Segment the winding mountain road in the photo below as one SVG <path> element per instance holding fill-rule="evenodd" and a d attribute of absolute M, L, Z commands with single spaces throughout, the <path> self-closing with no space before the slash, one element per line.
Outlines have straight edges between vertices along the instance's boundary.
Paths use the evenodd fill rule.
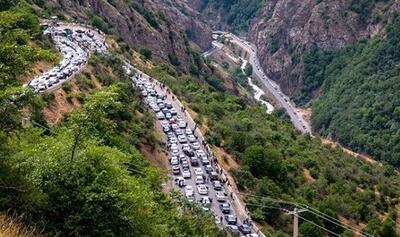
<path fill-rule="evenodd" d="M 247 52 L 248 58 L 248 62 L 252 65 L 253 69 L 253 73 L 262 85 L 262 89 L 266 92 L 273 96 L 280 105 L 285 109 L 291 120 L 294 126 L 301 132 L 305 134 L 307 133 L 311 134 L 311 126 L 298 112 L 294 104 L 290 101 L 289 97 L 284 94 L 281 90 L 278 84 L 276 83 L 265 74 L 258 60 L 256 47 L 250 43 L 246 41 L 231 33 L 222 31 L 215 31 L 212 33 L 223 36 L 227 36 L 230 38 L 230 42 L 235 44 L 240 47 Z"/>
<path fill-rule="evenodd" d="M 50 70 L 43 73 L 24 86 L 28 86 L 38 93 L 53 91 L 58 88 L 64 83 L 70 80 L 86 66 L 91 52 L 95 52 L 101 54 L 107 54 L 107 48 L 104 34 L 98 30 L 83 25 L 64 23 L 60 22 L 56 24 L 53 22 L 42 20 L 41 25 L 47 27 L 43 34 L 50 36 L 55 46 L 62 56 L 61 62 Z"/>
<path fill-rule="evenodd" d="M 245 223 L 250 225 L 248 231 L 240 230 L 247 237 L 253 237 L 264 236 L 255 225 L 253 225 L 243 204 L 239 197 L 238 192 L 233 188 L 234 184 L 232 179 L 228 177 L 227 172 L 220 167 L 204 137 L 191 116 L 187 111 L 182 109 L 183 105 L 170 89 L 168 89 L 159 82 L 133 67 L 132 65 L 125 63 L 124 67 L 125 73 L 130 74 L 134 86 L 139 87 L 140 85 L 145 86 L 147 91 L 143 98 L 149 105 L 153 103 L 159 104 L 170 105 L 167 113 L 172 113 L 172 109 L 178 112 L 169 120 L 165 119 L 159 119 L 157 123 L 160 128 L 165 129 L 166 123 L 170 132 L 169 134 L 165 133 L 164 137 L 166 144 L 170 145 L 175 144 L 179 157 L 179 175 L 175 173 L 171 164 L 170 175 L 174 181 L 185 179 L 185 185 L 193 187 L 193 196 L 189 196 L 189 200 L 197 203 L 205 209 L 211 212 L 216 218 L 216 222 L 222 227 L 227 228 L 234 232 L 239 232 L 240 226 Z M 104 34 L 94 29 L 84 26 L 59 23 L 55 26 L 49 27 L 44 33 L 50 35 L 57 48 L 63 54 L 63 60 L 56 66 L 33 80 L 27 85 L 37 92 L 50 92 L 62 85 L 65 82 L 70 80 L 87 64 L 90 52 L 107 53 Z M 196 151 L 195 155 L 199 160 L 199 164 L 195 166 L 190 162 L 187 167 L 183 166 L 182 160 L 186 159 L 191 160 L 192 157 L 186 154 L 184 149 L 185 145 Z M 199 187 L 197 178 L 195 168 L 203 173 L 204 180 L 204 185 L 207 190 L 207 194 L 201 193 Z M 222 203 L 229 204 L 230 215 L 234 215 L 237 219 L 236 223 L 232 223 L 226 219 L 228 213 L 223 213 L 220 207 Z M 187 129 L 183 129 L 183 135 L 178 135 L 176 127 L 171 126 L 177 121 L 184 122 Z M 186 191 L 178 182 L 174 182 L 174 188 L 186 195 Z M 218 192 L 211 180 L 216 180 L 221 182 L 221 192 Z M 182 178 L 182 174 L 185 169 L 191 173 L 191 177 Z M 189 131 L 195 135 L 195 141 L 189 141 Z M 169 150 L 169 160 L 178 155 Z M 180 136 L 184 136 L 187 141 L 183 142 L 180 140 Z M 204 203 L 203 200 L 208 198 L 212 203 Z M 171 142 L 171 138 L 166 135 L 174 136 L 175 142 Z M 208 160 L 210 166 L 205 165 L 203 160 Z M 200 150 L 204 151 L 202 155 L 197 152 Z M 222 47 L 219 43 L 215 47 Z M 216 172 L 211 173 L 210 168 Z M 199 144 L 197 148 L 193 144 Z M 172 118 L 174 123 L 170 123 Z M 144 93 L 143 86 L 142 93 Z"/>

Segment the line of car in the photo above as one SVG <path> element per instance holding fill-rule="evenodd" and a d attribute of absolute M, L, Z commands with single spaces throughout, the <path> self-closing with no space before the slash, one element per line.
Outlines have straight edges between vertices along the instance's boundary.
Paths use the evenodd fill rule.
<path fill-rule="evenodd" d="M 153 83 L 143 75 L 138 73 L 132 76 L 135 85 L 139 90 L 145 102 L 155 114 L 164 133 L 166 138 L 166 145 L 169 152 L 169 162 L 171 166 L 171 172 L 174 176 L 174 183 L 185 196 L 189 202 L 197 202 L 206 211 L 213 211 L 218 224 L 223 224 L 231 231 L 250 237 L 259 236 L 253 232 L 251 227 L 247 224 L 240 224 L 235 214 L 219 174 L 212 157 L 207 151 L 197 137 L 195 132 L 188 125 L 181 113 L 176 110 L 171 102 L 166 99 L 166 95 L 157 92 Z M 133 74 L 131 69 L 126 66 L 124 68 L 127 73 Z M 221 223 L 222 215 L 225 222 Z M 218 203 L 213 203 L 214 199 Z"/>
<path fill-rule="evenodd" d="M 63 56 L 63 58 L 57 66 L 35 78 L 26 85 L 38 93 L 49 90 L 72 78 L 72 76 L 76 73 L 87 63 L 89 55 L 89 51 L 93 51 L 101 54 L 107 53 L 106 45 L 103 38 L 101 38 L 99 34 L 91 32 L 91 30 L 80 27 L 73 29 L 61 26 L 51 26 L 44 30 L 44 35 L 49 35 L 55 44 L 56 48 L 60 51 Z"/>
<path fill-rule="evenodd" d="M 309 126 L 306 121 L 302 118 L 298 111 L 291 103 L 290 99 L 285 96 L 280 90 L 278 86 L 264 74 L 263 70 L 260 65 L 259 61 L 257 57 L 257 53 L 254 46 L 253 46 L 248 42 L 244 40 L 233 34 L 227 32 L 221 31 L 213 31 L 213 34 L 224 35 L 230 35 L 235 42 L 244 49 L 249 52 L 249 61 L 256 70 L 256 74 L 259 73 L 258 76 L 267 83 L 267 88 L 269 84 L 273 89 L 269 88 L 271 92 L 282 104 L 287 110 L 289 115 L 292 119 L 292 121 L 296 128 L 305 133 L 311 133 Z M 276 93 L 273 92 L 276 91 Z"/>

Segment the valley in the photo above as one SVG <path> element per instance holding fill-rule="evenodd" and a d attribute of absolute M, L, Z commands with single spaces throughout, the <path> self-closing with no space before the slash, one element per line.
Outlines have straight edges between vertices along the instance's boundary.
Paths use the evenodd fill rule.
<path fill-rule="evenodd" d="M 6 0 L 0 4 L 0 191 L 0 234 L 8 237 L 59 236 L 213 236 L 217 237 L 358 236 L 394 237 L 400 234 L 400 173 L 398 169 L 398 148 L 397 83 L 399 20 L 395 13 L 400 5 L 400 1 L 382 1 L 346 0 L 337 2 L 319 1 L 229 1 L 197 0 L 193 1 L 67 0 Z"/>

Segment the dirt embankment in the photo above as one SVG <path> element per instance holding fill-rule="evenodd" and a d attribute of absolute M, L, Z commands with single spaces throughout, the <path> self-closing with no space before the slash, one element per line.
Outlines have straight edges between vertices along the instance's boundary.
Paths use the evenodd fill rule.
<path fill-rule="evenodd" d="M 366 154 L 358 153 L 351 150 L 334 141 L 327 139 L 321 139 L 322 143 L 330 145 L 335 148 L 341 148 L 344 152 L 353 156 L 357 158 L 359 158 L 368 162 L 372 164 L 378 164 L 379 162 L 375 160 L 370 156 L 369 156 Z"/>

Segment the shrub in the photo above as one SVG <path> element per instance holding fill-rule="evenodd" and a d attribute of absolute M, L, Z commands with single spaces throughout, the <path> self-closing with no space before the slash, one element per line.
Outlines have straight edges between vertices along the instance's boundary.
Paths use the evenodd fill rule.
<path fill-rule="evenodd" d="M 43 93 L 42 96 L 43 100 L 48 104 L 49 104 L 54 101 L 55 97 L 53 93 Z"/>
<path fill-rule="evenodd" d="M 62 84 L 62 89 L 63 89 L 65 93 L 69 94 L 72 90 L 72 86 L 71 86 L 70 82 L 67 82 Z"/>
<path fill-rule="evenodd" d="M 74 97 L 72 94 L 68 94 L 66 98 L 69 103 L 72 103 L 72 101 Z"/>
<path fill-rule="evenodd" d="M 148 48 L 146 47 L 142 47 L 139 49 L 139 53 L 144 57 L 144 59 L 148 60 L 151 59 L 152 55 L 152 51 Z"/>

